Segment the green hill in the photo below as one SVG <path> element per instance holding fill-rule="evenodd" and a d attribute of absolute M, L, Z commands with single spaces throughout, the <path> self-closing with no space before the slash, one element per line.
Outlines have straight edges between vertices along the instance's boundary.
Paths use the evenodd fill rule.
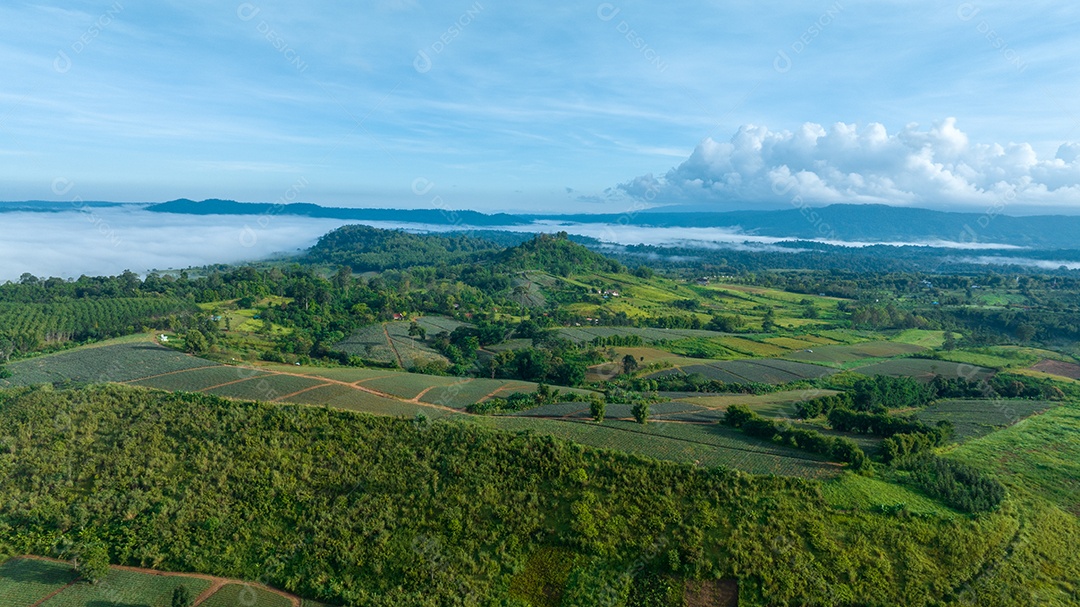
<path fill-rule="evenodd" d="M 448 264 L 461 263 L 476 257 L 478 253 L 493 250 L 497 247 L 488 241 L 460 234 L 447 236 L 428 234 L 414 234 L 399 230 L 385 230 L 362 225 L 348 225 L 332 231 L 320 238 L 316 245 L 311 248 L 306 257 L 307 262 L 347 266 L 358 272 L 398 269 L 421 265 L 430 265 L 433 260 Z"/>
<path fill-rule="evenodd" d="M 595 272 L 620 272 L 624 269 L 619 263 L 570 240 L 565 232 L 554 234 L 541 234 L 530 240 L 516 246 L 508 248 L 493 256 L 494 262 L 509 270 L 539 270 L 562 276 Z"/>

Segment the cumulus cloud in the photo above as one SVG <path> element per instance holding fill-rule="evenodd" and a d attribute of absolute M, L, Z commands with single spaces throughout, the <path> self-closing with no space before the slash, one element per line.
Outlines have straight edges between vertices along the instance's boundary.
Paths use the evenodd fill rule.
<path fill-rule="evenodd" d="M 950 117 L 924 130 L 914 123 L 891 135 L 881 123 L 860 126 L 838 122 L 828 128 L 809 122 L 794 131 L 775 131 L 763 126 L 743 125 L 727 143 L 708 138 L 701 142 L 687 160 L 661 177 L 646 174 L 619 185 L 620 190 L 636 198 L 652 202 L 788 204 L 795 198 L 808 203 L 877 203 L 919 206 L 939 204 L 983 206 L 1009 204 L 1080 207 L 1080 143 L 1061 144 L 1054 158 L 1040 158 L 1029 143 L 973 143 Z"/>

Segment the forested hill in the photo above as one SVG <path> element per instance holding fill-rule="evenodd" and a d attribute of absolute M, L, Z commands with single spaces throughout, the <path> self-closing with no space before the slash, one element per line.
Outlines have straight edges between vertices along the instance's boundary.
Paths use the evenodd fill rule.
<path fill-rule="evenodd" d="M 147 206 L 146 210 L 153 212 L 201 215 L 279 215 L 369 221 L 386 221 L 440 225 L 501 226 L 523 224 L 529 221 L 519 216 L 500 214 L 486 214 L 474 211 L 437 209 L 384 209 L 328 207 L 307 203 L 243 203 L 234 201 L 213 199 L 196 202 L 186 198 Z"/>
<path fill-rule="evenodd" d="M 542 234 L 517 246 L 509 248 L 494 256 L 494 262 L 509 270 L 542 270 L 558 275 L 565 276 L 570 274 L 595 271 L 608 272 L 620 272 L 623 268 L 618 262 L 591 251 L 583 246 L 570 240 L 564 231 L 554 235 Z"/>
<path fill-rule="evenodd" d="M 795 239 L 824 239 L 867 242 L 928 243 L 943 241 L 966 243 L 992 243 L 1048 249 L 1076 249 L 1075 235 L 1080 232 L 1080 216 L 1047 215 L 1029 216 L 1006 215 L 1013 210 L 1004 203 L 973 212 L 951 212 L 876 204 L 836 204 L 820 207 L 806 207 L 769 210 L 712 211 L 707 208 L 674 206 L 647 210 L 633 214 L 515 215 L 436 209 L 372 209 L 325 207 L 313 204 L 242 203 L 222 200 L 193 201 L 182 199 L 145 207 L 150 211 L 181 214 L 280 215 L 453 226 L 484 227 L 527 225 L 540 221 L 593 224 L 630 224 L 643 227 L 714 227 L 735 229 L 750 234 Z"/>
<path fill-rule="evenodd" d="M 492 242 L 460 234 L 448 235 L 414 234 L 398 230 L 385 230 L 362 225 L 349 225 L 327 233 L 309 251 L 305 259 L 310 262 L 352 267 L 353 271 L 362 272 L 404 268 L 435 263 L 455 264 L 474 259 L 482 252 L 491 252 L 500 248 Z"/>
<path fill-rule="evenodd" d="M 414 234 L 398 230 L 386 230 L 360 225 L 350 225 L 335 230 L 323 236 L 303 259 L 309 263 L 349 266 L 353 271 L 360 272 L 407 268 L 422 265 L 472 263 L 506 271 L 541 270 L 564 276 L 574 272 L 604 271 L 617 272 L 623 269 L 619 263 L 570 240 L 565 232 L 552 235 L 541 234 L 514 246 L 505 247 L 488 240 L 463 234 L 442 235 L 434 234 Z"/>

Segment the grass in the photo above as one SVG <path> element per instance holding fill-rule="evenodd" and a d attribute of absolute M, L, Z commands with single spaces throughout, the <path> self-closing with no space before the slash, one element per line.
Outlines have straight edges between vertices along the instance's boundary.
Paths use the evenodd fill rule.
<path fill-rule="evenodd" d="M 247 607 L 291 607 L 292 603 L 289 599 L 281 595 L 253 585 L 236 583 L 225 585 L 203 602 L 199 607 L 235 607 L 241 605 Z"/>
<path fill-rule="evenodd" d="M 13 558 L 0 565 L 0 605 L 7 607 L 30 607 L 49 594 L 62 588 L 78 577 L 70 566 L 65 564 L 33 559 Z"/>
<path fill-rule="evenodd" d="M 789 337 L 771 337 L 763 340 L 764 342 L 791 350 L 810 348 L 816 345 L 820 345 L 815 342 Z"/>
<path fill-rule="evenodd" d="M 1021 421 L 1007 428 L 965 443 L 951 450 L 950 456 L 978 467 L 991 470 L 1002 480 L 1048 500 L 1067 512 L 1080 517 L 1080 404 L 1069 403 Z"/>
<path fill-rule="evenodd" d="M 880 512 L 882 506 L 893 507 L 902 504 L 909 512 L 950 518 L 958 516 L 954 511 L 917 492 L 902 486 L 877 479 L 849 472 L 845 472 L 837 478 L 826 481 L 822 486 L 822 493 L 827 503 L 834 507 L 846 510 L 859 510 L 873 512 Z"/>
<path fill-rule="evenodd" d="M 906 329 L 890 339 L 898 343 L 920 346 L 926 348 L 938 348 L 942 346 L 945 340 L 945 331 L 938 331 L 918 329 Z"/>

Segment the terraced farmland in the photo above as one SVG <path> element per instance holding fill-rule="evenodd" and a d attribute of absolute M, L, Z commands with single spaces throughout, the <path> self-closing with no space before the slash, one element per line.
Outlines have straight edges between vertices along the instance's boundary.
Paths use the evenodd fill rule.
<path fill-rule="evenodd" d="M 1028 417 L 1040 413 L 1060 404 L 1050 401 L 1019 399 L 988 399 L 966 400 L 957 399 L 940 401 L 918 412 L 917 418 L 931 425 L 943 419 L 952 422 L 955 431 L 954 440 L 961 441 L 981 437 L 1019 422 Z"/>

